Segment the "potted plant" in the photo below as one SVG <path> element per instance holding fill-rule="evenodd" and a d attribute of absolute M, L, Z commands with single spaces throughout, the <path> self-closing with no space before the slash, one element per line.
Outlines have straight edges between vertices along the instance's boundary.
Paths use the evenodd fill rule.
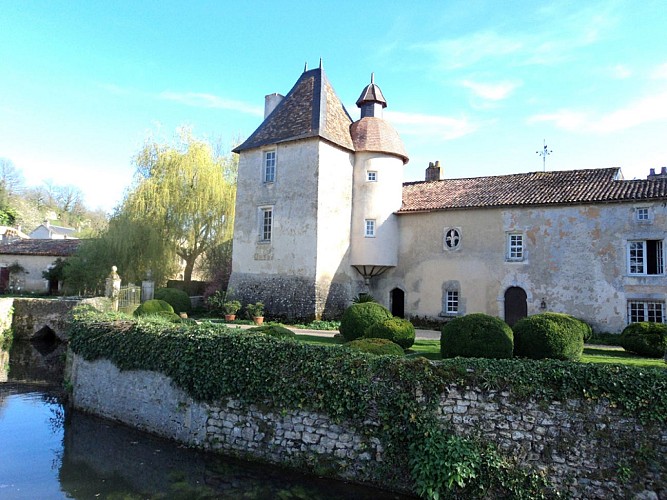
<path fill-rule="evenodd" d="M 246 307 L 248 314 L 252 317 L 253 321 L 257 326 L 263 324 L 264 316 L 263 317 L 264 311 L 264 305 L 261 301 L 254 304 L 248 304 Z"/>
<path fill-rule="evenodd" d="M 232 300 L 224 303 L 222 307 L 224 312 L 226 321 L 234 321 L 236 318 L 236 314 L 241 307 L 241 303 L 236 300 Z"/>

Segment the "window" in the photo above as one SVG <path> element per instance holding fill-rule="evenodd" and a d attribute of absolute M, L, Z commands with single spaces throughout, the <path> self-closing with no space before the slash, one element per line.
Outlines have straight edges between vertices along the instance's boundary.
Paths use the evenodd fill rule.
<path fill-rule="evenodd" d="M 637 208 L 635 213 L 636 215 L 636 220 L 640 222 L 646 222 L 650 220 L 649 208 L 645 207 L 639 207 L 641 208 Z"/>
<path fill-rule="evenodd" d="M 636 275 L 660 275 L 664 273 L 664 265 L 663 240 L 635 240 L 628 242 L 628 264 L 629 274 Z"/>
<path fill-rule="evenodd" d="M 512 261 L 520 261 L 524 259 L 524 253 L 523 234 L 515 233 L 509 233 L 507 239 L 507 260 Z"/>
<path fill-rule="evenodd" d="M 377 172 L 375 171 L 367 171 L 367 181 L 372 182 L 376 182 L 377 180 Z"/>
<path fill-rule="evenodd" d="M 444 245 L 445 249 L 450 250 L 454 250 L 458 248 L 460 244 L 461 240 L 461 234 L 459 228 L 446 228 L 444 235 Z"/>
<path fill-rule="evenodd" d="M 365 237 L 369 237 L 370 238 L 375 237 L 375 231 L 376 221 L 373 219 L 366 219 L 365 222 Z"/>
<path fill-rule="evenodd" d="M 665 303 L 660 301 L 628 301 L 628 323 L 643 322 L 648 322 L 665 323 Z"/>
<path fill-rule="evenodd" d="M 456 290 L 447 290 L 446 293 L 445 309 L 445 313 L 450 314 L 457 314 L 459 311 L 459 292 Z"/>
<path fill-rule="evenodd" d="M 270 242 L 272 238 L 273 209 L 269 207 L 269 208 L 261 208 L 260 231 L 260 241 L 266 242 Z"/>
<path fill-rule="evenodd" d="M 263 181 L 266 183 L 270 183 L 275 182 L 276 166 L 276 151 L 266 151 L 264 154 L 264 172 Z"/>

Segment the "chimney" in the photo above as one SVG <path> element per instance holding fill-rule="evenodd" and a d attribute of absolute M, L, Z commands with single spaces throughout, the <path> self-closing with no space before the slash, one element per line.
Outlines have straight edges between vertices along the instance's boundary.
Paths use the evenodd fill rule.
<path fill-rule="evenodd" d="M 651 168 L 650 171 L 649 175 L 647 177 L 648 180 L 653 180 L 663 178 L 667 178 L 667 167 L 662 167 L 660 173 L 656 173 L 656 172 L 655 168 Z"/>
<path fill-rule="evenodd" d="M 277 93 L 273 93 L 265 96 L 265 103 L 264 120 L 269 116 L 282 100 L 285 97 Z"/>
<path fill-rule="evenodd" d="M 436 181 L 441 180 L 441 170 L 440 165 L 438 160 L 434 163 L 429 161 L 429 166 L 425 172 L 425 181 Z"/>

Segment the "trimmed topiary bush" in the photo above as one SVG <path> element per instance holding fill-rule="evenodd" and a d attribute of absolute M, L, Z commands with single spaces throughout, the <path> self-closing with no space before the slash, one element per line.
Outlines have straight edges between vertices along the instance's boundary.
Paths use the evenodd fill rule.
<path fill-rule="evenodd" d="M 171 305 L 175 314 L 188 313 L 191 311 L 191 302 L 187 293 L 181 290 L 174 288 L 160 288 L 155 291 L 154 298 L 156 299 L 165 301 Z"/>
<path fill-rule="evenodd" d="M 441 334 L 441 354 L 444 359 L 458 356 L 465 357 L 494 358 L 511 358 L 513 354 L 513 333 L 511 328 L 501 319 L 481 313 L 475 313 L 453 319 L 442 327 Z"/>
<path fill-rule="evenodd" d="M 654 358 L 660 358 L 666 354 L 667 346 L 667 324 L 651 322 L 639 322 L 628 325 L 623 331 L 620 336 L 619 343 L 625 350 L 643 356 Z"/>
<path fill-rule="evenodd" d="M 145 302 L 140 305 L 133 313 L 134 316 L 156 315 L 165 312 L 172 314 L 174 314 L 174 309 L 170 304 L 163 300 L 156 299 L 152 299 Z"/>
<path fill-rule="evenodd" d="M 381 338 L 359 338 L 361 339 L 354 340 L 345 344 L 346 347 L 376 355 L 382 355 L 403 356 L 404 354 L 402 347 L 395 343 L 387 339 Z"/>
<path fill-rule="evenodd" d="M 354 303 L 346 309 L 341 320 L 341 324 L 339 330 L 341 334 L 348 342 L 362 337 L 368 328 L 373 325 L 393 317 L 390 311 L 380 304 L 373 302 Z"/>
<path fill-rule="evenodd" d="M 547 358 L 565 360 L 578 360 L 583 352 L 584 340 L 588 326 L 581 321 L 566 314 L 547 312 L 523 318 L 514 325 L 514 355 L 537 359 Z"/>
<path fill-rule="evenodd" d="M 291 330 L 281 325 L 263 325 L 247 329 L 246 331 L 250 332 L 261 333 L 274 337 L 283 338 L 290 338 L 295 337 L 296 334 Z"/>
<path fill-rule="evenodd" d="M 414 344 L 415 338 L 415 329 L 411 322 L 402 318 L 394 317 L 375 324 L 367 328 L 364 334 L 364 338 L 378 338 L 387 339 L 399 345 L 404 349 L 408 349 Z"/>

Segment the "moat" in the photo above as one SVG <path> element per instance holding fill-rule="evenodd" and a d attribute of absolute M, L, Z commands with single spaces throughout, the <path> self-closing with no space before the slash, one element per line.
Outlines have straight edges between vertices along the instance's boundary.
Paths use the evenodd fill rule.
<path fill-rule="evenodd" d="M 65 404 L 62 379 L 63 346 L 15 342 L 8 351 L 0 351 L 0 434 L 2 441 L 0 448 L 0 499 L 57 499 L 64 498 L 87 499 L 243 498 L 252 499 L 276 498 L 285 499 L 347 499 L 400 498 L 389 493 L 345 483 L 306 476 L 275 467 L 241 461 L 185 448 L 175 443 L 70 409 Z"/>

